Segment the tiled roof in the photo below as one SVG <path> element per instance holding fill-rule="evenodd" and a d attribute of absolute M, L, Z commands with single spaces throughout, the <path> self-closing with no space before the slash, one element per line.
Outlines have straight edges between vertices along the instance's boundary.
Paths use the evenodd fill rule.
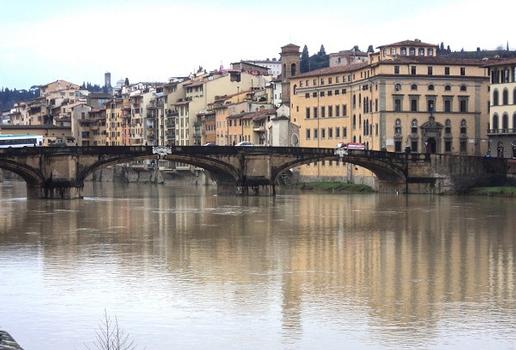
<path fill-rule="evenodd" d="M 484 61 L 484 66 L 488 67 L 506 65 L 511 65 L 516 64 L 516 57 L 512 57 L 514 58 L 500 59 L 491 59 Z"/>
<path fill-rule="evenodd" d="M 394 47 L 407 46 L 417 46 L 422 47 L 420 46 L 429 47 L 438 47 L 438 45 L 431 44 L 429 43 L 425 43 L 418 40 L 405 40 L 403 41 L 402 41 L 386 45 L 378 46 L 377 48 L 389 47 L 396 46 Z"/>

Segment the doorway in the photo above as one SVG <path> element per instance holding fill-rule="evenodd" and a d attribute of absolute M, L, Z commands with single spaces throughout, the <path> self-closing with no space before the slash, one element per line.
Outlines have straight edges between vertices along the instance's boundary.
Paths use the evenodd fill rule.
<path fill-rule="evenodd" d="M 434 137 L 429 137 L 426 142 L 426 153 L 428 153 L 435 154 L 437 151 L 437 145 L 436 141 Z"/>

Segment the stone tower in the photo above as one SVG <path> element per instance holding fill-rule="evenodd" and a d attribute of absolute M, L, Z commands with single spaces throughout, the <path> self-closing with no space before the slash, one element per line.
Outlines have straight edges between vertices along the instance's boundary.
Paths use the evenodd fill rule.
<path fill-rule="evenodd" d="M 282 47 L 280 55 L 281 59 L 282 69 L 282 73 L 281 77 L 282 83 L 282 102 L 290 107 L 290 78 L 291 78 L 300 74 L 300 47 L 296 45 L 292 44 L 287 45 Z"/>

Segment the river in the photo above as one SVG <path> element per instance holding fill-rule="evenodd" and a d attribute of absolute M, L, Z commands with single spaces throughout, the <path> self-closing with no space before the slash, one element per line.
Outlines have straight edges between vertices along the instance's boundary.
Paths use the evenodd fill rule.
<path fill-rule="evenodd" d="M 214 189 L 196 186 L 87 184 L 85 199 L 70 201 L 25 200 L 24 183 L 4 182 L 0 187 L 0 328 L 8 331 L 27 350 L 84 349 L 92 346 L 97 326 L 106 312 L 117 319 L 121 328 L 133 337 L 138 349 L 430 349 L 514 349 L 516 345 L 516 199 L 505 198 L 363 194 L 355 195 L 297 194 L 268 197 L 217 196 Z"/>

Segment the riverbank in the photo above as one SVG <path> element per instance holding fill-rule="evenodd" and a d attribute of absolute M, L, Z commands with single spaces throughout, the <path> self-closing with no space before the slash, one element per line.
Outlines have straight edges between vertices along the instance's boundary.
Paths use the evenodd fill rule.
<path fill-rule="evenodd" d="M 305 182 L 297 183 L 285 186 L 283 187 L 288 190 L 294 190 L 315 192 L 324 193 L 375 193 L 374 189 L 369 186 L 361 184 L 356 184 L 343 182 L 333 181 L 323 181 L 319 182 Z"/>
<path fill-rule="evenodd" d="M 497 186 L 495 187 L 476 187 L 471 189 L 467 194 L 471 195 L 488 196 L 512 197 L 516 197 L 516 186 Z"/>

